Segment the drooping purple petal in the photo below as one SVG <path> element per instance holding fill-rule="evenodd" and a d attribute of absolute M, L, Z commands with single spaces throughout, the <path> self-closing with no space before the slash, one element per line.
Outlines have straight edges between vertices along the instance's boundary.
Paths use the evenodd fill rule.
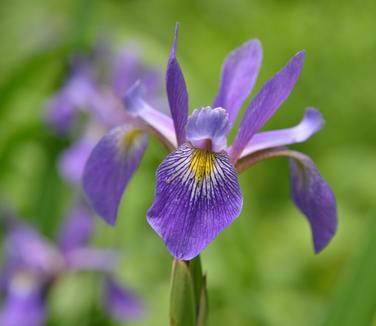
<path fill-rule="evenodd" d="M 291 156 L 289 160 L 291 189 L 293 200 L 297 206 L 307 218 L 310 224 L 313 240 L 315 252 L 318 253 L 325 248 L 336 232 L 337 226 L 337 213 L 335 197 L 331 188 L 323 178 L 310 158 L 300 152 L 298 155 Z"/>
<path fill-rule="evenodd" d="M 69 78 L 62 88 L 47 102 L 46 121 L 59 132 L 64 133 L 71 127 L 79 110 L 84 110 L 90 105 L 92 96 L 96 93 L 95 85 L 91 71 L 87 62 L 81 62 L 81 63 L 74 65 L 71 76 Z"/>
<path fill-rule="evenodd" d="M 257 131 L 263 127 L 263 126 L 288 97 L 290 94 L 297 81 L 301 71 L 304 59 L 305 52 L 301 51 L 296 54 L 287 64 L 284 68 L 278 72 L 275 76 L 266 83 L 252 101 L 245 114 L 242 120 L 237 134 L 230 151 L 230 156 L 233 161 L 236 161 L 246 146 Z"/>
<path fill-rule="evenodd" d="M 254 135 L 241 154 L 240 159 L 255 152 L 269 148 L 288 145 L 305 141 L 321 129 L 324 124 L 324 121 L 320 112 L 313 108 L 307 108 L 303 118 L 299 124 L 291 128 L 278 130 L 268 131 L 257 134 Z"/>
<path fill-rule="evenodd" d="M 75 270 L 80 270 L 106 272 L 112 272 L 114 268 L 118 262 L 118 254 L 111 250 L 98 249 L 86 247 L 81 247 L 83 248 L 78 248 L 65 252 L 65 262 L 68 269 Z"/>
<path fill-rule="evenodd" d="M 45 319 L 45 305 L 42 292 L 42 288 L 32 276 L 28 274 L 20 274 L 15 276 L 10 285 L 0 313 L 0 326 L 43 326 Z"/>
<path fill-rule="evenodd" d="M 150 127 L 159 137 L 163 144 L 168 144 L 168 148 L 169 147 L 173 148 L 177 146 L 173 120 L 170 117 L 163 113 L 151 107 L 148 103 L 144 101 L 142 97 L 143 91 L 142 86 L 140 82 L 136 82 L 126 93 L 124 99 L 124 104 L 126 112 L 133 117 L 138 119 L 144 123 L 146 127 Z"/>
<path fill-rule="evenodd" d="M 147 136 L 141 130 L 132 128 L 124 125 L 113 129 L 103 137 L 93 150 L 85 166 L 83 177 L 83 184 L 84 190 L 91 204 L 97 213 L 108 223 L 113 225 L 116 221 L 117 213 L 121 198 L 126 187 L 138 166 L 141 160 L 147 144 Z"/>
<path fill-rule="evenodd" d="M 93 141 L 87 137 L 84 137 L 74 144 L 69 148 L 62 153 L 59 160 L 59 171 L 63 178 L 67 181 L 73 184 L 79 184 L 81 181 L 85 164 L 91 152 L 95 145 Z"/>
<path fill-rule="evenodd" d="M 59 236 L 59 245 L 64 253 L 86 246 L 90 240 L 94 230 L 94 220 L 92 214 L 86 206 L 82 203 L 77 203 L 63 221 L 61 230 Z"/>
<path fill-rule="evenodd" d="M 182 144 L 185 140 L 185 127 L 187 122 L 188 116 L 188 96 L 185 82 L 184 77 L 179 64 L 176 58 L 176 54 L 178 34 L 179 26 L 177 22 L 176 26 L 174 40 L 170 55 L 168 62 L 166 74 L 166 85 L 167 93 L 171 114 L 174 124 L 177 142 L 178 145 Z"/>
<path fill-rule="evenodd" d="M 222 74 L 220 87 L 214 103 L 213 107 L 222 107 L 226 109 L 229 114 L 229 119 L 232 124 L 235 121 L 240 108 L 252 90 L 260 68 L 262 60 L 262 50 L 260 42 L 255 39 L 248 41 L 230 53 L 226 59 L 222 68 Z"/>
<path fill-rule="evenodd" d="M 29 227 L 20 223 L 16 223 L 7 233 L 5 241 L 5 247 L 4 251 L 7 262 L 15 266 L 33 271 L 37 273 L 50 274 L 54 274 L 62 265 L 62 257 L 55 247 L 44 239 L 35 231 Z"/>
<path fill-rule="evenodd" d="M 159 167 L 157 171 L 157 181 L 155 199 L 147 214 L 148 222 L 152 227 L 165 242 L 171 254 L 178 259 L 190 260 L 196 256 L 226 227 L 240 214 L 242 203 L 242 197 L 235 169 L 225 152 L 216 153 L 194 148 L 188 144 L 183 144 L 166 158 Z"/>
<path fill-rule="evenodd" d="M 48 125 L 52 127 L 58 134 L 65 134 L 72 126 L 74 122 L 76 114 L 76 109 L 68 98 L 65 94 L 57 94 L 47 102 L 46 107 L 45 119 Z"/>
<path fill-rule="evenodd" d="M 138 297 L 129 291 L 122 287 L 110 277 L 106 277 L 105 284 L 105 300 L 106 308 L 113 318 L 120 322 L 135 320 L 141 318 L 144 312 L 144 309 Z"/>
<path fill-rule="evenodd" d="M 227 147 L 227 135 L 230 130 L 231 126 L 228 118 L 228 114 L 226 110 L 222 108 L 217 108 L 205 107 L 207 108 L 196 109 L 189 118 L 186 127 L 186 136 L 195 148 L 208 149 L 219 153 Z"/>

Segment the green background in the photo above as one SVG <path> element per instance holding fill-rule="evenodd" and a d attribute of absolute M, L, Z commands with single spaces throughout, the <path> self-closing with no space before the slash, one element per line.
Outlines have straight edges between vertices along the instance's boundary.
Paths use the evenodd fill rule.
<path fill-rule="evenodd" d="M 326 120 L 326 127 L 306 143 L 293 147 L 310 155 L 334 190 L 338 200 L 339 222 L 338 233 L 325 251 L 314 256 L 307 223 L 290 201 L 286 158 L 264 162 L 243 173 L 240 178 L 244 196 L 244 209 L 239 219 L 219 236 L 202 255 L 203 266 L 209 277 L 210 325 L 376 325 L 376 184 L 376 36 L 376 1 L 279 1 L 213 0 L 91 1 L 1 0 L 0 5 L 0 199 L 12 206 L 47 237 L 53 238 L 74 191 L 59 178 L 56 166 L 57 156 L 71 141 L 55 137 L 45 126 L 41 118 L 45 101 L 61 84 L 67 73 L 67 59 L 70 54 L 93 44 L 99 35 L 107 37 L 118 46 L 127 41 L 136 42 L 142 48 L 145 62 L 155 65 L 163 72 L 172 40 L 175 21 L 181 24 L 178 56 L 187 81 L 191 109 L 210 104 L 218 88 L 220 67 L 227 53 L 247 39 L 257 37 L 263 43 L 264 59 L 256 90 L 288 61 L 292 55 L 304 47 L 307 51 L 305 64 L 300 80 L 289 99 L 267 124 L 266 129 L 289 127 L 298 122 L 307 106 L 319 107 Z M 146 223 L 145 213 L 153 198 L 155 179 L 153 174 L 166 153 L 156 141 L 152 141 L 142 164 L 124 196 L 117 226 L 112 229 L 99 220 L 95 240 L 98 245 L 118 248 L 123 255 L 116 275 L 146 301 L 147 313 L 143 320 L 132 325 L 166 325 L 168 321 L 168 299 L 171 259 L 163 243 Z M 59 283 L 49 297 L 50 325 L 118 325 L 109 320 L 100 308 L 99 295 L 100 288 L 95 275 L 72 275 Z"/>

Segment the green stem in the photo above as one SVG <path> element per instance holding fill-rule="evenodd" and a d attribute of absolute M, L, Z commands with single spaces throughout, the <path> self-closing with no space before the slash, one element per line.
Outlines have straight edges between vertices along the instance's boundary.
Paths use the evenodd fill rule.
<path fill-rule="evenodd" d="M 194 260 L 188 261 L 174 260 L 173 262 L 171 284 L 170 309 L 170 326 L 206 326 L 208 309 L 207 296 L 206 275 L 203 275 L 201 264 L 200 256 L 197 256 Z"/>

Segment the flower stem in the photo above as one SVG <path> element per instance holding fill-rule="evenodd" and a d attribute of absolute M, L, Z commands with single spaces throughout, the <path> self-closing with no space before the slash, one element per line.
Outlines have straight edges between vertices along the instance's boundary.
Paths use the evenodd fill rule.
<path fill-rule="evenodd" d="M 174 260 L 173 262 L 171 284 L 170 307 L 170 326 L 205 326 L 206 324 L 208 311 L 207 296 L 206 275 L 203 275 L 202 270 L 200 256 L 197 256 L 194 260 L 188 261 Z"/>

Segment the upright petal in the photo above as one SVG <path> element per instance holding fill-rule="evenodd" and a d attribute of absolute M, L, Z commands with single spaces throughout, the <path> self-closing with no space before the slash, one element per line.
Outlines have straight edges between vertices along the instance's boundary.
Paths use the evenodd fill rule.
<path fill-rule="evenodd" d="M 262 50 L 260 42 L 255 39 L 248 41 L 230 53 L 226 59 L 222 68 L 222 75 L 220 87 L 213 106 L 225 108 L 229 114 L 229 120 L 233 123 L 236 119 L 239 110 L 246 99 L 252 90 L 256 80 L 262 61 Z"/>
<path fill-rule="evenodd" d="M 306 141 L 309 138 L 323 127 L 324 121 L 320 112 L 313 108 L 307 108 L 303 118 L 299 124 L 291 128 L 278 130 L 268 131 L 257 134 L 254 135 L 241 154 L 240 159 L 255 152 L 269 148 L 283 146 Z"/>
<path fill-rule="evenodd" d="M 9 286 L 9 290 L 6 297 L 0 312 L 0 325 L 5 326 L 43 326 L 45 319 L 45 305 L 43 297 L 42 288 L 32 276 L 31 274 L 21 274 L 21 273 L 13 278 Z"/>
<path fill-rule="evenodd" d="M 226 149 L 227 143 L 227 135 L 231 127 L 226 110 L 222 108 L 217 108 L 205 107 L 207 108 L 196 109 L 188 120 L 186 128 L 187 136 L 187 141 L 188 139 L 195 148 L 207 149 L 216 152 L 220 152 Z"/>
<path fill-rule="evenodd" d="M 107 277 L 105 281 L 105 300 L 106 308 L 113 318 L 120 322 L 135 320 L 141 318 L 144 312 L 144 309 L 138 297 L 137 298 L 134 294 L 122 287 L 110 277 Z"/>
<path fill-rule="evenodd" d="M 282 70 L 281 70 L 271 79 L 266 83 L 252 101 L 245 114 L 242 120 L 237 134 L 231 149 L 230 156 L 233 161 L 236 161 L 248 143 L 256 132 L 263 127 L 263 126 L 288 97 L 296 83 L 300 74 L 304 59 L 304 51 L 301 51 L 294 56 Z"/>
<path fill-rule="evenodd" d="M 90 209 L 83 204 L 85 203 L 77 203 L 63 221 L 61 230 L 59 236 L 59 245 L 63 252 L 68 252 L 73 250 L 79 248 L 86 246 L 90 240 L 91 237 L 94 230 L 94 222 L 92 214 L 89 210 Z"/>
<path fill-rule="evenodd" d="M 176 24 L 175 36 L 173 46 L 171 50 L 170 55 L 168 62 L 166 74 L 166 85 L 167 93 L 171 114 L 174 124 L 177 142 L 178 145 L 182 144 L 185 140 L 185 128 L 188 117 L 188 96 L 185 82 L 184 77 L 179 64 L 176 58 L 176 53 L 178 33 L 179 26 L 180 25 Z"/>
<path fill-rule="evenodd" d="M 159 167 L 157 171 L 157 181 L 155 199 L 147 214 L 148 222 L 165 242 L 171 254 L 178 259 L 190 260 L 196 256 L 226 227 L 240 214 L 242 203 L 242 197 L 235 168 L 230 161 L 226 152 L 216 153 L 194 148 L 188 144 L 183 144 L 166 158 Z"/>
<path fill-rule="evenodd" d="M 176 147 L 176 138 L 174 128 L 174 124 L 171 118 L 165 114 L 151 107 L 148 103 L 143 100 L 142 96 L 143 90 L 140 82 L 136 82 L 126 93 L 123 100 L 125 109 L 128 114 L 142 122 L 147 130 L 150 129 L 166 147 L 172 149 Z"/>
<path fill-rule="evenodd" d="M 310 158 L 303 154 L 299 153 L 299 155 L 292 156 L 289 161 L 290 171 L 290 177 L 292 196 L 294 201 L 297 206 L 307 218 L 310 224 L 313 240 L 315 252 L 318 253 L 325 248 L 336 232 L 337 226 L 337 213 L 335 197 L 331 188 L 323 178 Z"/>
<path fill-rule="evenodd" d="M 147 143 L 147 137 L 141 130 L 132 128 L 128 126 L 121 126 L 113 129 L 109 132 L 101 139 L 92 152 L 85 166 L 83 177 L 83 184 L 84 190 L 90 202 L 97 213 L 108 223 L 113 225 L 116 221 L 118 207 L 125 188 L 138 166 L 145 150 Z"/>

